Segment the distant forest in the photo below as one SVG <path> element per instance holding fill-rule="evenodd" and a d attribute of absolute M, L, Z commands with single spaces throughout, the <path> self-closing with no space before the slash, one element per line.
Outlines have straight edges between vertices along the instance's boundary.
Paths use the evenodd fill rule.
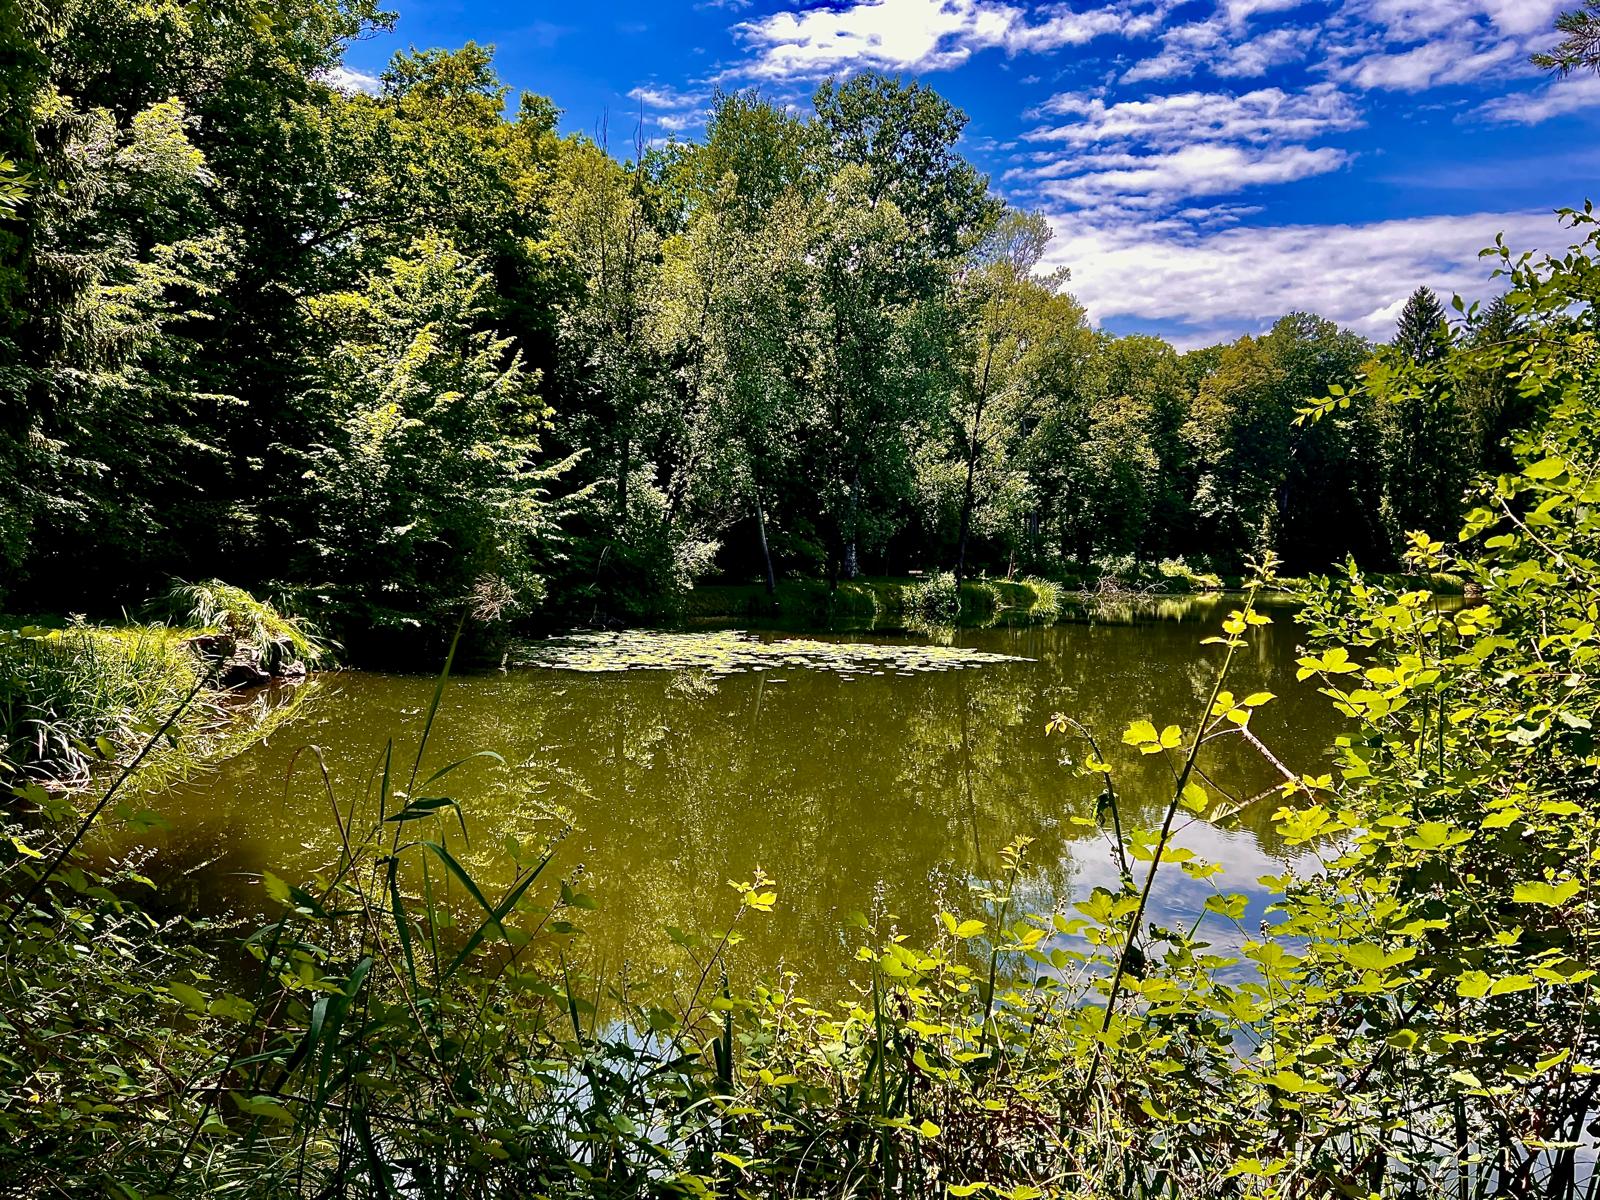
<path fill-rule="evenodd" d="M 256 4 L 71 0 L 0 27 L 0 478 L 0 609 L 106 612 L 184 579 L 218 577 L 271 591 L 343 627 L 434 625 L 466 603 L 498 618 L 660 614 L 698 580 L 845 579 L 915 570 L 1086 578 L 1170 559 L 1225 574 L 1270 548 L 1296 573 L 1344 561 L 1390 568 L 1409 529 L 1454 534 L 1464 485 L 1526 417 L 1504 377 L 1352 402 L 1314 424 L 1297 420 L 1307 405 L 1403 359 L 1444 361 L 1468 341 L 1508 337 L 1518 319 L 1500 302 L 1454 333 L 1439 299 L 1419 289 L 1386 347 L 1303 312 L 1232 344 L 1182 353 L 1155 336 L 1114 336 L 1091 327 L 1065 273 L 1041 270 L 1051 231 L 1042 216 L 1010 208 L 959 151 L 966 117 L 924 84 L 867 74 L 823 85 L 802 114 L 745 91 L 718 96 L 701 141 L 646 146 L 634 137 L 558 135 L 559 109 L 544 96 L 509 97 L 484 46 L 397 54 L 371 96 L 329 85 L 347 43 L 392 19 L 370 0 L 289 0 L 268 20 Z"/>

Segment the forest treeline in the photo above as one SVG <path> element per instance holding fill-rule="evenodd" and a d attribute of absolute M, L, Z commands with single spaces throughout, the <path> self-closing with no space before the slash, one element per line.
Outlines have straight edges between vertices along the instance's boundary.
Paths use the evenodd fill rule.
<path fill-rule="evenodd" d="M 662 608 L 698 577 L 836 579 L 920 569 L 1080 576 L 1170 558 L 1226 574 L 1268 548 L 1299 573 L 1345 559 L 1388 568 L 1407 529 L 1454 530 L 1465 483 L 1523 418 L 1504 379 L 1351 406 L 1314 425 L 1295 422 L 1306 405 L 1389 361 L 1449 356 L 1455 345 L 1437 298 L 1419 290 L 1387 348 L 1304 312 L 1231 344 L 1181 354 L 1160 338 L 1099 332 L 1046 261 L 1048 223 L 1007 205 L 959 151 L 966 118 L 926 85 L 869 74 L 823 85 L 803 114 L 744 91 L 718 96 L 701 141 L 645 146 L 632 134 L 560 135 L 554 102 L 528 93 L 513 101 L 482 46 L 398 53 L 371 96 L 331 85 L 347 44 L 393 19 L 371 0 L 68 1 L 54 6 L 7 5 L 0 27 L 0 206 L 0 476 L 0 605 L 13 611 L 96 611 L 142 600 L 177 578 L 221 577 L 279 592 L 343 629 L 431 625 L 468 599 L 481 614 L 641 614 Z M 1476 339 L 1505 337 L 1516 317 L 1504 304 L 1473 325 Z"/>

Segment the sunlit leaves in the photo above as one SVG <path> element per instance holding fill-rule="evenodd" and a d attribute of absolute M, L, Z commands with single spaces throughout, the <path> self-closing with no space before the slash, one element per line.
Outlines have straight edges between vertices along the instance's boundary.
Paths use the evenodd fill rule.
<path fill-rule="evenodd" d="M 758 866 L 752 881 L 741 881 L 729 880 L 728 885 L 739 895 L 742 906 L 758 912 L 771 912 L 778 898 L 777 891 L 768 887 L 773 881 Z"/>
<path fill-rule="evenodd" d="M 1319 655 L 1300 657 L 1298 679 L 1304 680 L 1318 673 L 1338 675 L 1355 673 L 1362 669 L 1350 660 L 1349 650 L 1336 646 Z"/>
<path fill-rule="evenodd" d="M 1153 723 L 1147 720 L 1136 720 L 1123 733 L 1122 741 L 1126 744 L 1138 748 L 1142 754 L 1155 754 L 1178 748 L 1182 743 L 1182 732 L 1177 725 L 1169 725 L 1158 732 Z"/>
<path fill-rule="evenodd" d="M 1520 882 L 1513 887 L 1513 900 L 1519 903 L 1555 908 L 1563 906 L 1577 896 L 1583 886 L 1578 880 L 1568 880 L 1558 883 L 1540 881 Z"/>

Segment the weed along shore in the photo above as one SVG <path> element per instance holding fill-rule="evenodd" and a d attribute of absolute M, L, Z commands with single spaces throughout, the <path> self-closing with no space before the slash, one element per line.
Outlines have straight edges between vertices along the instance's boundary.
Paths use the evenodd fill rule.
<path fill-rule="evenodd" d="M 20 623 L 0 631 L 0 768 L 11 782 L 37 797 L 43 784 L 63 792 L 86 792 L 126 769 L 132 789 L 153 791 L 237 753 L 292 718 L 311 668 L 327 658 L 327 650 L 298 624 L 239 589 L 215 583 L 177 586 L 157 604 L 171 619 L 163 624 L 92 625 L 80 619 L 54 625 Z"/>

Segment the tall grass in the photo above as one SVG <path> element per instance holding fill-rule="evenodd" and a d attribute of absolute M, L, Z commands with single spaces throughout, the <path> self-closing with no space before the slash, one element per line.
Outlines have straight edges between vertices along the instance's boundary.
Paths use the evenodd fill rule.
<path fill-rule="evenodd" d="M 195 583 L 176 583 L 157 606 L 173 623 L 194 629 L 225 634 L 238 646 L 248 646 L 260 651 L 263 666 L 271 672 L 292 657 L 314 666 L 329 650 L 304 620 L 287 618 L 273 604 L 257 599 L 245 590 L 216 580 Z"/>
<path fill-rule="evenodd" d="M 157 753 L 146 756 L 140 782 L 146 787 L 239 748 L 289 716 L 295 695 L 229 695 L 196 685 L 214 673 L 218 660 L 245 653 L 268 672 L 280 671 L 296 659 L 309 665 L 327 657 L 327 647 L 302 624 L 237 588 L 213 581 L 176 587 L 157 605 L 180 624 L 93 626 L 78 622 L 63 628 L 25 627 L 0 631 L 0 780 L 35 780 L 69 788 L 85 787 L 100 771 L 127 760 L 186 695 L 194 692 Z M 201 651 L 195 640 L 203 634 L 220 640 Z"/>
<path fill-rule="evenodd" d="M 142 739 L 193 688 L 203 667 L 183 646 L 183 634 L 162 627 L 100 628 L 76 626 L 61 630 L 30 628 L 0 632 L 0 773 L 72 784 L 88 781 L 97 764 L 113 761 Z M 213 708 L 203 704 L 189 707 L 175 735 L 180 738 L 216 717 Z"/>

